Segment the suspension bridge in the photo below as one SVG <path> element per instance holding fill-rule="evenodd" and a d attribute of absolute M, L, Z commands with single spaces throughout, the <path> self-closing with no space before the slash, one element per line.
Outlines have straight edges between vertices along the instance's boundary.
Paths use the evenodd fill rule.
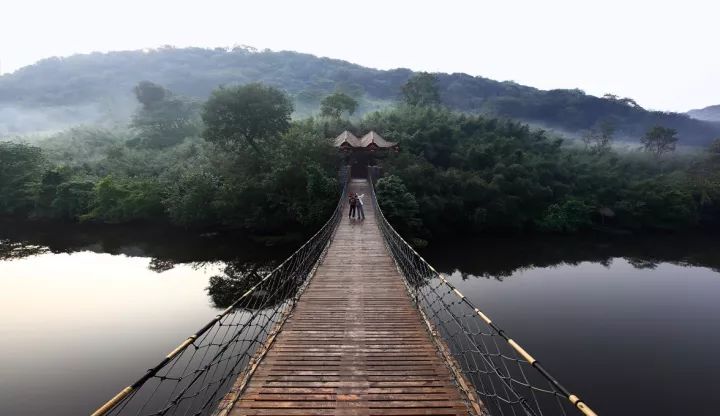
<path fill-rule="evenodd" d="M 380 209 L 371 179 L 345 180 L 338 205 L 328 222 L 290 257 L 246 291 L 235 302 L 175 348 L 155 366 L 99 408 L 92 415 L 197 415 L 220 416 L 264 415 L 542 415 L 595 414 L 584 401 L 561 385 L 541 364 L 431 266 L 391 227 Z M 369 195 L 364 221 L 350 220 L 345 214 L 347 192 Z"/>

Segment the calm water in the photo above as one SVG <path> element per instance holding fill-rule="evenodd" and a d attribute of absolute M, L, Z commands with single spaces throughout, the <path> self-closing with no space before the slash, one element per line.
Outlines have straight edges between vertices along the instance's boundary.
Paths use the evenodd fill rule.
<path fill-rule="evenodd" d="M 165 230 L 146 230 L 113 228 L 85 230 L 15 227 L 0 222 L 0 331 L 2 338 L 0 349 L 0 415 L 80 415 L 89 413 L 158 362 L 163 356 L 214 316 L 235 295 L 219 292 L 209 295 L 210 278 L 218 275 L 220 280 L 236 279 L 244 270 L 270 266 L 287 255 L 287 249 L 267 249 L 246 241 L 170 234 Z"/>
<path fill-rule="evenodd" d="M 426 258 L 451 277 L 453 284 L 543 363 L 565 386 L 582 397 L 601 415 L 717 415 L 720 408 L 720 364 L 716 357 L 720 347 L 720 238 L 658 235 L 644 238 L 611 238 L 491 239 L 442 245 L 424 251 Z"/>
<path fill-rule="evenodd" d="M 720 404 L 720 362 L 715 358 L 720 346 L 720 238 L 657 236 L 642 238 L 591 239 L 587 238 L 498 238 L 438 245 L 423 253 L 470 298 L 547 366 L 566 386 L 584 398 L 600 415 L 717 415 Z M 0 222 L 0 331 L 3 336 L 0 352 L 0 415 L 84 415 L 132 381 L 225 306 L 234 294 L 208 290 L 212 276 L 219 282 L 240 278 L 245 271 L 267 268 L 288 255 L 290 249 L 268 249 L 244 240 L 168 233 L 164 230 L 111 228 L 97 229 L 17 226 Z"/>

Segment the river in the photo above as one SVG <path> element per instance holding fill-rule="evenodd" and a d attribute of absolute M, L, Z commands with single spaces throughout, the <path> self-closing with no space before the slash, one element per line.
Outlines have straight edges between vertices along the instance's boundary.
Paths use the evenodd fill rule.
<path fill-rule="evenodd" d="M 157 363 L 171 350 L 227 306 L 232 294 L 223 290 L 222 282 L 231 282 L 247 271 L 263 271 L 288 255 L 288 248 L 268 248 L 243 238 L 221 238 L 217 236 L 194 236 L 162 229 L 130 227 L 18 226 L 0 222 L 0 332 L 3 337 L 0 349 L 0 415 L 14 416 L 48 414 L 60 416 L 88 414 Z"/>
<path fill-rule="evenodd" d="M 465 295 L 534 356 L 568 389 L 584 399 L 599 415 L 717 415 L 720 408 L 720 362 L 715 358 L 720 346 L 720 238 L 659 234 L 645 237 L 533 237 L 493 238 L 438 244 L 423 251 L 423 255 Z"/>
<path fill-rule="evenodd" d="M 475 303 L 544 364 L 566 387 L 580 396 L 601 415 L 715 415 L 720 407 L 720 365 L 714 354 L 720 347 L 720 238 L 668 235 L 641 237 L 512 237 L 450 242 L 432 245 L 421 253 Z M 289 254 L 291 247 L 269 248 L 240 237 L 196 236 L 159 229 L 116 227 L 59 227 L 0 224 L 0 333 L 4 334 L 0 356 L 0 415 L 85 415 L 143 373 L 229 302 L 233 294 L 218 290 L 250 271 L 265 271 Z"/>

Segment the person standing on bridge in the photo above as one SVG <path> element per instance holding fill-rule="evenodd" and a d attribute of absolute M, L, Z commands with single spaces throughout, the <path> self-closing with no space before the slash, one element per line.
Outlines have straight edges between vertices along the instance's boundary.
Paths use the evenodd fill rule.
<path fill-rule="evenodd" d="M 364 220 L 365 218 L 363 206 L 364 206 L 363 200 L 364 194 L 358 195 L 356 193 L 357 205 L 357 213 L 358 217 L 360 220 Z"/>
<path fill-rule="evenodd" d="M 356 194 L 350 191 L 349 196 L 349 211 L 348 218 L 354 218 L 356 213 L 357 201 Z"/>

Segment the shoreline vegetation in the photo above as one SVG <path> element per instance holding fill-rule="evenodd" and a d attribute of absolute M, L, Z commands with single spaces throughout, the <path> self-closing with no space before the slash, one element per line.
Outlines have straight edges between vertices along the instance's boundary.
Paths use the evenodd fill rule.
<path fill-rule="evenodd" d="M 377 193 L 385 214 L 398 231 L 419 246 L 451 237 L 503 233 L 630 233 L 701 230 L 720 226 L 720 138 L 706 149 L 695 153 L 675 153 L 676 146 L 684 144 L 675 130 L 661 126 L 650 128 L 640 140 L 642 148 L 619 150 L 614 146 L 614 125 L 608 120 L 587 131 L 582 141 L 569 141 L 514 121 L 453 112 L 442 105 L 434 75 L 421 73 L 408 81 L 396 106 L 352 119 L 358 101 L 341 91 L 324 98 L 319 116 L 292 121 L 293 103 L 286 93 L 261 83 L 217 88 L 205 103 L 179 96 L 159 85 L 144 80 L 133 89 L 139 106 L 128 125 L 114 128 L 79 126 L 44 138 L 28 137 L 13 141 L 0 141 L 0 217 L 45 222 L 103 224 L 150 224 L 199 232 L 243 232 L 269 243 L 300 240 L 321 225 L 336 205 L 339 186 L 337 174 L 342 159 L 330 140 L 346 129 L 359 135 L 373 129 L 400 146 L 399 152 L 379 157 L 384 175 L 377 183 Z"/>

